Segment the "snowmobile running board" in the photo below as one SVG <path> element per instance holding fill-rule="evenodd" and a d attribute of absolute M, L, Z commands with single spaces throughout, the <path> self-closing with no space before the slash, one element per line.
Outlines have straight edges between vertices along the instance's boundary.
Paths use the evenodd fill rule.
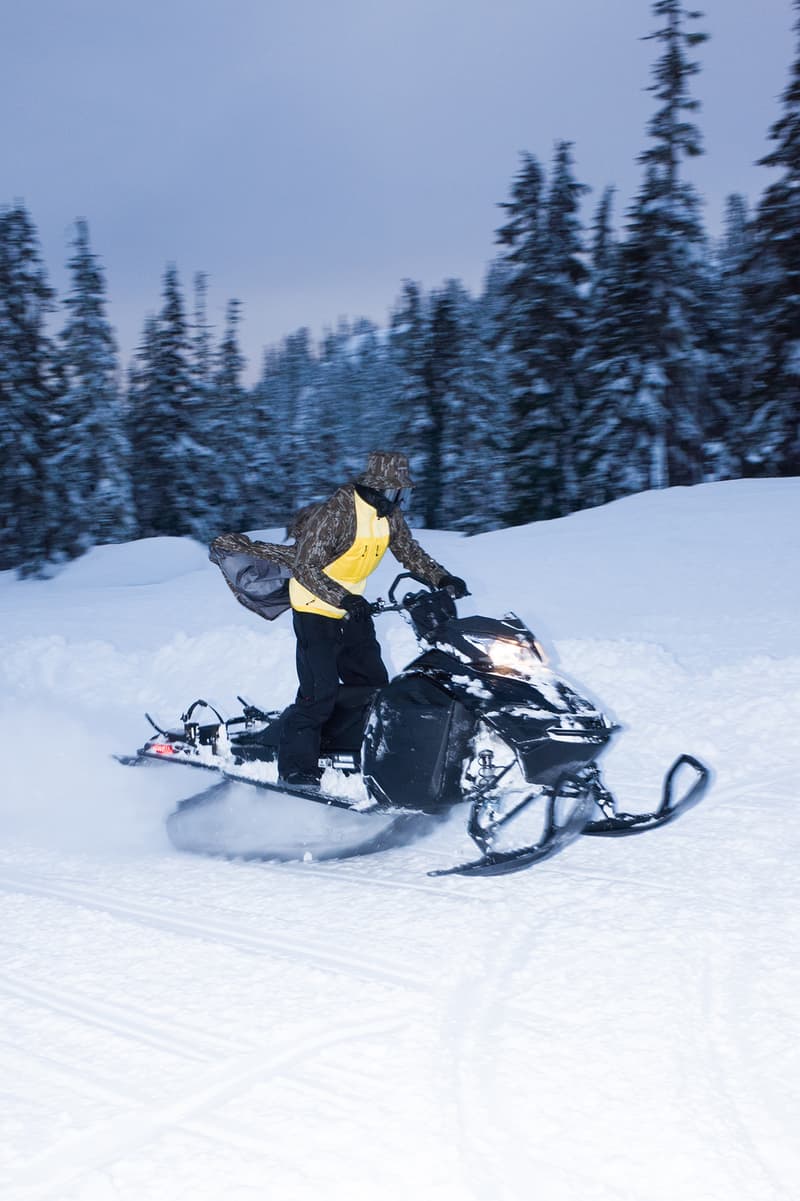
<path fill-rule="evenodd" d="M 264 781 L 234 770 L 219 767 L 215 764 L 183 759 L 173 761 L 179 766 L 204 769 L 215 772 L 223 782 L 234 783 L 245 783 L 259 789 L 310 800 L 331 807 L 339 808 L 367 815 L 400 812 L 393 807 L 373 804 L 359 808 L 346 798 L 326 793 L 319 788 L 285 784 L 278 781 Z M 144 764 L 170 762 L 170 759 L 153 754 L 144 753 L 140 751 L 132 755 L 116 754 L 112 757 L 123 766 L 138 766 Z"/>
<path fill-rule="evenodd" d="M 369 816 L 377 813 L 401 815 L 409 811 L 372 803 L 361 808 L 345 797 L 337 796 L 325 792 L 320 788 L 287 784 L 276 781 L 264 781 L 224 768 L 220 773 L 224 780 L 231 782 L 247 783 L 259 789 L 309 800 L 331 807 L 339 808 Z"/>

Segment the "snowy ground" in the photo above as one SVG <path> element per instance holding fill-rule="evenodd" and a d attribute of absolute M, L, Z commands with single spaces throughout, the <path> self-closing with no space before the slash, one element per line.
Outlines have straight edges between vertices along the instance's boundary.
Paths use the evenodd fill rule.
<path fill-rule="evenodd" d="M 794 1201 L 800 1194 L 800 964 L 800 831 L 796 811 L 800 757 L 800 480 L 728 483 L 640 496 L 560 521 L 466 540 L 442 533 L 423 537 L 432 552 L 471 584 L 470 610 L 496 614 L 512 607 L 536 629 L 560 667 L 626 727 L 604 759 L 605 779 L 631 808 L 654 802 L 664 767 L 683 749 L 707 759 L 717 772 L 709 797 L 676 824 L 636 840 L 580 840 L 561 855 L 520 875 L 485 880 L 425 875 L 468 850 L 458 819 L 422 842 L 378 856 L 338 863 L 246 864 L 181 856 L 166 841 L 163 822 L 176 800 L 199 787 L 189 769 L 123 769 L 109 755 L 136 748 L 145 736 L 144 708 L 169 721 L 198 695 L 234 712 L 236 692 L 277 707 L 293 692 L 293 642 L 287 617 L 271 627 L 237 606 L 200 546 L 172 538 L 97 549 L 48 583 L 0 577 L 0 721 L 4 737 L 0 869 L 0 1196 L 11 1201 L 338 1201 L 342 1199 L 493 1201 Z M 399 618 L 385 617 L 380 636 L 395 668 L 410 658 L 414 642 Z M 370 594 L 385 590 L 392 568 L 385 566 Z"/>

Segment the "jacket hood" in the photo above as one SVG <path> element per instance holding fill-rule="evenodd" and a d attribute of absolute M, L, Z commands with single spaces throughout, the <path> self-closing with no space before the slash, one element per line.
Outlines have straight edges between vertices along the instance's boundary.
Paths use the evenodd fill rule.
<path fill-rule="evenodd" d="M 378 490 L 409 488 L 414 486 L 409 473 L 409 464 L 407 456 L 401 452 L 383 451 L 374 451 L 369 454 L 366 470 L 358 477 L 358 482 Z"/>

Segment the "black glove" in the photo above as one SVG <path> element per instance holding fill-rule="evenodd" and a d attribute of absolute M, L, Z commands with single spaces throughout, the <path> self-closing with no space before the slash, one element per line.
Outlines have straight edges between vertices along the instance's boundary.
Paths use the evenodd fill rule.
<path fill-rule="evenodd" d="M 363 596 L 356 594 L 347 594 L 340 603 L 349 618 L 356 622 L 365 622 L 370 620 L 371 614 L 370 605 Z"/>
<path fill-rule="evenodd" d="M 459 577 L 447 574 L 439 578 L 438 587 L 447 589 L 455 599 L 460 599 L 470 594 L 464 580 Z"/>

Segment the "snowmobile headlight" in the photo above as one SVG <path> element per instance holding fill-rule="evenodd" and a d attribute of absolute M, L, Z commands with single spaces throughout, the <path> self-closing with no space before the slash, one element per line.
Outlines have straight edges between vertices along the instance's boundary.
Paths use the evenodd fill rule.
<path fill-rule="evenodd" d="M 537 642 L 533 645 L 515 639 L 493 638 L 467 634 L 466 639 L 489 659 L 493 667 L 502 673 L 506 673 L 524 678 L 528 678 L 538 673 L 544 661 L 544 655 Z"/>

